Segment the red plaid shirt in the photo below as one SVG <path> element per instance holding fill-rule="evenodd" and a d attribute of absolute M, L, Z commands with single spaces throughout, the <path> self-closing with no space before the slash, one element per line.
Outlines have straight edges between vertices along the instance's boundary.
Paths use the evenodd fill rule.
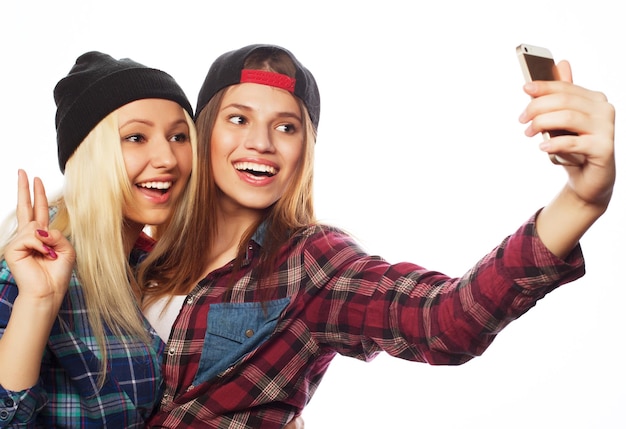
<path fill-rule="evenodd" d="M 451 278 L 410 263 L 390 264 L 378 257 L 368 255 L 345 233 L 330 227 L 312 226 L 292 239 L 280 254 L 271 292 L 260 289 L 251 269 L 258 260 L 259 243 L 251 240 L 245 266 L 235 273 L 236 283 L 232 289 L 232 264 L 214 271 L 189 294 L 174 325 L 164 358 L 165 393 L 158 411 L 150 423 L 151 427 L 184 428 L 281 428 L 303 409 L 311 398 L 336 352 L 369 361 L 382 351 L 404 359 L 433 364 L 457 365 L 481 354 L 506 325 L 526 312 L 551 290 L 584 275 L 584 260 L 578 246 L 564 262 L 551 254 L 537 237 L 533 218 L 514 234 L 506 239 L 461 278 Z"/>

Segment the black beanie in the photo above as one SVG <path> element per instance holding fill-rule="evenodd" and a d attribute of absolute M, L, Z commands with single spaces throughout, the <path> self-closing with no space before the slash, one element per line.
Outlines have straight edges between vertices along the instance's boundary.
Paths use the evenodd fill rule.
<path fill-rule="evenodd" d="M 320 113 L 320 96 L 316 81 L 310 71 L 299 62 L 291 52 L 279 46 L 263 44 L 255 44 L 225 53 L 218 57 L 211 66 L 198 95 L 195 119 L 210 100 L 217 92 L 224 88 L 241 82 L 241 74 L 246 58 L 257 49 L 264 49 L 281 51 L 288 55 L 295 65 L 296 71 L 294 94 L 303 101 L 309 113 L 312 123 L 316 129 L 318 125 Z"/>
<path fill-rule="evenodd" d="M 192 116 L 193 110 L 184 92 L 171 76 L 163 71 L 147 67 L 127 58 L 117 60 L 106 54 L 93 51 L 79 56 L 68 75 L 59 81 L 54 89 L 54 97 L 57 108 L 55 121 L 57 133 L 58 157 L 60 169 L 64 173 L 66 163 L 76 149 L 96 125 L 110 113 L 126 104 L 140 99 L 155 98 L 170 100 L 178 103 Z"/>

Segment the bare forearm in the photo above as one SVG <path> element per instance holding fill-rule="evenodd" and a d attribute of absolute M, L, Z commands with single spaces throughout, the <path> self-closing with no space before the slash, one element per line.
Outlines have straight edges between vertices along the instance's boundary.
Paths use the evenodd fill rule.
<path fill-rule="evenodd" d="M 568 185 L 566 186 L 551 203 L 546 206 L 539 214 L 536 222 L 537 232 L 543 243 L 553 254 L 564 259 L 571 251 L 590 227 L 606 210 L 607 204 L 590 204 L 578 198 Z"/>

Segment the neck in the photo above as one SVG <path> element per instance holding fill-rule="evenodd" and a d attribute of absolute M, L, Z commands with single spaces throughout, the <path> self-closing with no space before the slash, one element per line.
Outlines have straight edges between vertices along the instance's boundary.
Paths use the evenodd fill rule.
<path fill-rule="evenodd" d="M 123 229 L 123 240 L 124 252 L 127 258 L 128 258 L 133 247 L 145 225 L 139 224 L 132 222 L 125 221 Z"/>
<path fill-rule="evenodd" d="M 250 227 L 258 221 L 263 214 L 257 210 L 235 210 L 237 211 L 226 210 L 220 205 L 217 212 L 217 227 L 215 239 L 212 244 L 211 251 L 207 253 L 207 258 L 205 264 L 205 275 L 216 269 L 221 267 L 236 258 L 240 242 Z"/>

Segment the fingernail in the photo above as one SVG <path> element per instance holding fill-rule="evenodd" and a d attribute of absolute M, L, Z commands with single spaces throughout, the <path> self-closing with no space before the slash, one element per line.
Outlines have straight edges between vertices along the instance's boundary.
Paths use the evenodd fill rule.
<path fill-rule="evenodd" d="M 529 82 L 524 85 L 525 90 L 532 92 L 536 90 L 537 86 L 536 83 L 532 82 Z"/>
<path fill-rule="evenodd" d="M 527 122 L 527 113 L 525 109 L 520 115 L 518 121 L 519 119 L 519 122 L 523 123 Z"/>
<path fill-rule="evenodd" d="M 543 151 L 547 151 L 550 150 L 551 146 L 551 143 L 548 141 L 544 141 L 539 144 L 539 148 Z"/>
<path fill-rule="evenodd" d="M 57 257 L 57 255 L 55 251 L 51 248 L 45 245 L 44 244 L 44 248 L 48 251 L 49 256 L 54 259 L 58 258 Z"/>
<path fill-rule="evenodd" d="M 48 237 L 49 235 L 46 230 L 37 229 L 37 233 L 41 236 L 44 237 Z"/>

